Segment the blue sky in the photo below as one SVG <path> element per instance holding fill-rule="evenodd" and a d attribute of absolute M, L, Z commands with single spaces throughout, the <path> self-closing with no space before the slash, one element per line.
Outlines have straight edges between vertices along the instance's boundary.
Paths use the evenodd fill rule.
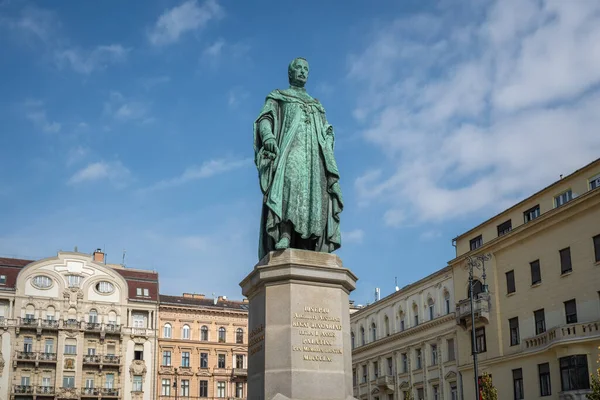
<path fill-rule="evenodd" d="M 269 90 L 287 87 L 287 64 L 296 56 L 306 57 L 312 66 L 307 89 L 324 104 L 336 134 L 336 152 L 346 206 L 342 215 L 343 245 L 338 255 L 360 278 L 352 297 L 360 304 L 372 301 L 375 286 L 385 295 L 393 291 L 396 276 L 401 287 L 445 266 L 454 255 L 451 238 L 600 155 L 600 3 L 528 0 L 353 1 L 337 2 L 214 1 L 44 2 L 5 0 L 0 2 L 0 150 L 0 255 L 40 258 L 54 255 L 59 249 L 91 252 L 98 247 L 105 249 L 109 262 L 120 262 L 125 248 L 127 266 L 158 270 L 163 293 L 197 292 L 241 298 L 238 284 L 256 263 L 261 197 L 252 156 L 252 124 Z"/>

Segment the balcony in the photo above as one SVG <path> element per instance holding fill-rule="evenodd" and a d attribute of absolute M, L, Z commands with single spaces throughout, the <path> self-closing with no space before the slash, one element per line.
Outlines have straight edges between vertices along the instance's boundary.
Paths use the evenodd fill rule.
<path fill-rule="evenodd" d="M 127 334 L 127 335 L 143 337 L 145 338 L 154 337 L 155 333 L 155 329 L 140 328 L 126 327 L 122 327 L 121 329 L 123 334 Z"/>
<path fill-rule="evenodd" d="M 36 386 L 35 393 L 39 396 L 45 396 L 45 395 L 54 397 L 55 389 L 53 386 Z"/>
<path fill-rule="evenodd" d="M 86 323 L 85 324 L 85 329 L 86 331 L 95 332 L 100 332 L 102 329 L 102 324 L 97 322 L 88 322 Z"/>
<path fill-rule="evenodd" d="M 243 368 L 236 368 L 232 369 L 232 376 L 235 377 L 247 377 L 248 374 L 247 369 Z"/>
<path fill-rule="evenodd" d="M 18 324 L 20 328 L 37 328 L 39 324 L 39 320 L 35 318 L 29 318 L 25 317 L 27 318 L 19 318 L 19 320 Z"/>
<path fill-rule="evenodd" d="M 490 295 L 485 293 L 481 293 L 473 300 L 474 308 L 475 322 L 489 323 L 490 315 Z M 466 329 L 470 327 L 471 319 L 471 302 L 469 298 L 459 301 L 456 305 L 456 317 L 457 325 L 459 325 Z"/>
<path fill-rule="evenodd" d="M 34 392 L 34 387 L 29 385 L 13 385 L 13 393 L 16 394 L 33 394 Z"/>
<path fill-rule="evenodd" d="M 596 338 L 600 337 L 600 320 L 592 322 L 568 324 L 554 327 L 541 334 L 523 340 L 521 344 L 521 351 L 526 352 L 534 352 L 547 349 L 556 345 L 570 342 L 592 338 Z"/>
<path fill-rule="evenodd" d="M 74 319 L 66 319 L 68 320 L 63 320 L 63 328 L 65 329 L 69 329 L 76 330 L 80 329 L 80 322 Z"/>
<path fill-rule="evenodd" d="M 38 361 L 43 362 L 56 362 L 57 360 L 57 354 L 55 353 L 50 353 L 40 352 L 42 353 L 38 353 Z"/>
<path fill-rule="evenodd" d="M 89 388 L 85 387 L 87 388 L 81 388 L 81 397 L 99 397 L 100 395 L 100 389 L 98 388 Z"/>
<path fill-rule="evenodd" d="M 59 322 L 58 320 L 48 319 L 43 319 L 45 320 L 41 320 L 41 326 L 43 329 L 52 330 L 58 330 L 59 328 Z"/>
<path fill-rule="evenodd" d="M 120 334 L 121 332 L 121 326 L 116 324 L 110 323 L 104 325 L 104 332 L 107 334 Z"/>
<path fill-rule="evenodd" d="M 395 383 L 395 381 L 394 376 L 388 375 L 384 375 L 386 376 L 381 376 L 377 378 L 376 383 L 380 390 L 385 391 L 394 391 Z"/>
<path fill-rule="evenodd" d="M 223 368 L 215 367 L 213 369 L 213 374 L 216 375 L 229 375 L 231 372 L 231 370 L 227 368 Z"/>
<path fill-rule="evenodd" d="M 37 357 L 35 356 L 38 355 L 34 352 L 26 351 L 17 351 L 15 355 L 16 360 L 21 361 L 35 361 Z"/>
<path fill-rule="evenodd" d="M 100 355 L 92 355 L 88 354 L 83 356 L 83 364 L 101 364 L 102 358 Z"/>
<path fill-rule="evenodd" d="M 101 388 L 100 391 L 102 397 L 119 397 L 119 389 L 111 388 Z"/>
<path fill-rule="evenodd" d="M 104 355 L 103 357 L 102 355 L 102 360 L 103 364 L 116 365 L 120 364 L 120 356 L 116 355 Z"/>

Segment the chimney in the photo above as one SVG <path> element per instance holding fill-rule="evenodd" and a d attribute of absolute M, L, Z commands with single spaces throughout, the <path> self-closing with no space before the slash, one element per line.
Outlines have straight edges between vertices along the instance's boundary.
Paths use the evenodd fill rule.
<path fill-rule="evenodd" d="M 193 298 L 193 294 L 189 293 L 183 293 L 183 297 L 186 298 Z"/>
<path fill-rule="evenodd" d="M 97 262 L 104 263 L 105 261 L 105 254 L 98 248 L 93 254 L 93 260 Z"/>
<path fill-rule="evenodd" d="M 205 297 L 205 295 L 203 294 L 194 294 L 193 293 L 192 298 L 197 299 L 204 299 Z"/>

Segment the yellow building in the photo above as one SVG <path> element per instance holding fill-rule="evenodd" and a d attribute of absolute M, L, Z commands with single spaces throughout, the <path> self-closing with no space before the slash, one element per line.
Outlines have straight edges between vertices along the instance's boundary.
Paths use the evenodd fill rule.
<path fill-rule="evenodd" d="M 451 400 L 459 400 L 460 390 L 456 365 L 456 326 L 454 310 L 454 287 L 451 267 L 447 267 L 403 288 L 372 304 L 357 310 L 350 315 L 354 397 L 359 399 L 380 400 L 399 400 L 408 399 L 411 394 L 415 400 L 429 399 L 434 400 L 446 399 Z"/>
<path fill-rule="evenodd" d="M 101 250 L 91 255 L 74 252 L 59 252 L 57 256 L 34 261 L 28 260 L 0 258 L 0 398 L 17 400 L 50 399 L 122 399 L 145 400 L 154 399 L 156 326 L 158 291 L 158 276 L 155 272 L 126 268 L 120 265 L 106 264 Z"/>
<path fill-rule="evenodd" d="M 162 400 L 180 398 L 190 399 L 213 398 L 245 398 L 247 377 L 247 339 L 248 313 L 247 302 L 231 301 L 224 297 L 209 299 L 203 295 L 186 293 L 182 296 L 160 295 L 159 317 L 160 327 L 158 350 L 159 367 L 157 381 L 158 399 Z"/>
<path fill-rule="evenodd" d="M 454 275 L 454 292 L 458 301 L 457 306 L 458 369 L 462 377 L 465 399 L 475 399 L 475 387 L 471 349 L 471 311 L 466 256 L 490 255 L 485 264 L 486 279 L 484 283 L 482 263 L 474 269 L 475 283 L 474 308 L 476 324 L 475 331 L 480 376 L 485 372 L 490 374 L 499 399 L 584 399 L 589 385 L 589 374 L 596 370 L 600 339 L 600 214 L 600 159 L 567 176 L 456 238 L 456 258 L 450 262 Z"/>

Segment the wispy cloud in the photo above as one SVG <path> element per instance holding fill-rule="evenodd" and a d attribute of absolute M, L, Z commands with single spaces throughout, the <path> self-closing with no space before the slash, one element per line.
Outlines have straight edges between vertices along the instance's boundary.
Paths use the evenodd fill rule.
<path fill-rule="evenodd" d="M 202 165 L 189 167 L 179 176 L 169 179 L 160 181 L 153 185 L 143 190 L 145 192 L 150 191 L 161 190 L 182 185 L 191 181 L 205 179 L 240 168 L 246 167 L 251 165 L 252 160 L 248 158 L 244 159 L 217 159 L 206 161 Z"/>
<path fill-rule="evenodd" d="M 217 2 L 213 0 L 207 0 L 200 6 L 196 0 L 189 0 L 178 6 L 164 12 L 158 19 L 154 27 L 148 33 L 148 39 L 153 46 L 162 46 L 171 44 L 177 42 L 185 33 L 199 30 L 203 28 L 212 20 L 220 18 L 223 14 L 223 10 Z"/>
<path fill-rule="evenodd" d="M 365 233 L 362 229 L 355 229 L 350 231 L 344 232 L 342 232 L 342 241 L 345 243 L 349 243 L 360 244 L 363 242 Z"/>
<path fill-rule="evenodd" d="M 437 222 L 482 212 L 497 212 L 510 203 L 556 180 L 561 173 L 565 174 L 596 158 L 600 151 L 599 123 L 600 84 L 600 2 L 542 2 L 531 0 L 503 0 L 493 2 L 483 10 L 475 9 L 466 21 L 452 7 L 437 15 L 422 15 L 399 19 L 381 27 L 371 35 L 363 50 L 350 56 L 348 78 L 353 80 L 360 90 L 354 115 L 363 126 L 363 138 L 380 149 L 386 157 L 354 182 L 361 204 L 385 203 L 384 222 L 392 226 L 403 226 L 426 221 Z"/>
<path fill-rule="evenodd" d="M 109 96 L 109 98 L 104 105 L 104 113 L 119 121 L 139 121 L 143 123 L 153 122 L 154 118 L 148 116 L 148 106 L 145 102 L 125 97 L 124 95 L 116 91 L 112 91 Z"/>
<path fill-rule="evenodd" d="M 233 108 L 237 107 L 238 105 L 249 97 L 249 93 L 244 89 L 240 87 L 237 87 L 230 90 L 227 97 L 228 105 Z"/>
<path fill-rule="evenodd" d="M 202 64 L 205 64 L 213 68 L 217 67 L 225 60 L 232 60 L 238 62 L 242 59 L 246 59 L 251 48 L 248 43 L 238 42 L 231 43 L 221 38 L 219 38 L 206 47 L 202 52 L 200 60 Z"/>
<path fill-rule="evenodd" d="M 54 12 L 36 7 L 28 6 L 21 10 L 18 16 L 13 17 L 9 17 L 5 15 L 0 15 L 0 27 L 4 27 L 15 33 L 20 34 L 25 40 L 33 39 L 48 43 L 52 42 L 60 26 L 60 22 Z"/>
<path fill-rule="evenodd" d="M 142 86 L 147 90 L 150 90 L 158 86 L 166 84 L 170 82 L 171 82 L 171 77 L 167 75 L 162 75 L 160 76 L 156 76 L 143 78 L 139 81 Z"/>
<path fill-rule="evenodd" d="M 105 69 L 108 65 L 124 61 L 131 50 L 118 44 L 98 46 L 91 50 L 84 50 L 72 48 L 57 50 L 55 52 L 55 60 L 58 67 L 61 68 L 67 66 L 71 68 L 76 72 L 87 75 L 95 71 L 101 70 Z"/>
<path fill-rule="evenodd" d="M 42 101 L 36 100 L 27 100 L 24 104 L 24 109 L 25 117 L 33 123 L 36 127 L 44 132 L 49 133 L 56 133 L 60 131 L 62 126 L 61 124 L 55 121 L 52 121 L 48 118 L 46 110 Z"/>
<path fill-rule="evenodd" d="M 100 161 L 89 164 L 75 173 L 67 182 L 70 185 L 76 185 L 90 182 L 94 182 L 106 180 L 114 186 L 120 188 L 127 186 L 131 180 L 131 172 L 119 161 L 114 161 L 110 162 L 104 161 Z"/>
<path fill-rule="evenodd" d="M 89 149 L 85 147 L 81 146 L 77 146 L 75 147 L 70 149 L 67 156 L 66 162 L 67 166 L 70 166 L 74 164 L 78 163 L 84 159 L 89 153 Z"/>

